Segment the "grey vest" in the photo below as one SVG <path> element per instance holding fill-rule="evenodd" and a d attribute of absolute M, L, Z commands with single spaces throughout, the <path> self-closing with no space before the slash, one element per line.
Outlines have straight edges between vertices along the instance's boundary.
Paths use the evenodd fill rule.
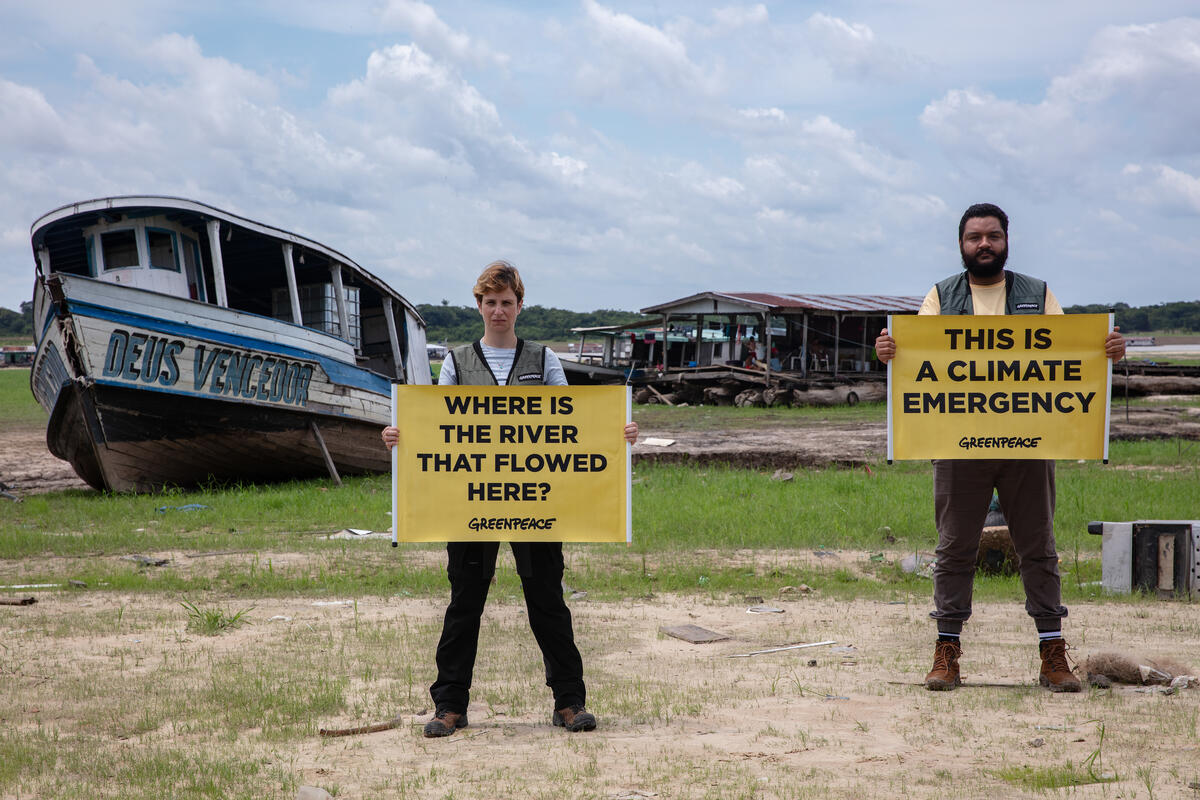
<path fill-rule="evenodd" d="M 1045 314 L 1046 283 L 1042 280 L 1011 271 L 1005 271 L 1006 290 L 1005 313 L 1009 315 L 1018 314 Z M 935 284 L 941 307 L 940 314 L 946 315 L 974 314 L 973 303 L 967 274 L 965 271 Z"/>
<path fill-rule="evenodd" d="M 492 372 L 485 358 L 479 340 L 471 344 L 461 346 L 453 349 L 450 354 L 455 366 L 458 385 L 499 385 L 500 381 Z M 540 344 L 518 339 L 513 365 L 505 385 L 545 385 L 544 371 L 545 346 Z"/>

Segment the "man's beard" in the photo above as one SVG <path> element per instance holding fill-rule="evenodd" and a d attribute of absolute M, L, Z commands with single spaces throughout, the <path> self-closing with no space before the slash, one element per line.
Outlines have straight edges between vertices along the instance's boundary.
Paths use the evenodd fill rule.
<path fill-rule="evenodd" d="M 1008 252 L 1007 247 L 1000 251 L 991 251 L 993 258 L 992 262 L 981 264 L 977 259 L 979 254 L 977 250 L 975 257 L 969 257 L 960 249 L 963 265 L 972 276 L 983 279 L 995 277 L 1003 270 L 1007 260 Z"/>

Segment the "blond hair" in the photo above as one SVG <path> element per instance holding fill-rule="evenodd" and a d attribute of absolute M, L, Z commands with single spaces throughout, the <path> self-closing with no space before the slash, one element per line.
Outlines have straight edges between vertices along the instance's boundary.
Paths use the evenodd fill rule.
<path fill-rule="evenodd" d="M 473 288 L 473 292 L 477 303 L 481 302 L 485 294 L 502 292 L 506 289 L 511 289 L 517 298 L 518 303 L 523 303 L 524 289 L 522 280 L 516 267 L 506 260 L 496 260 L 487 265 L 478 278 Z"/>

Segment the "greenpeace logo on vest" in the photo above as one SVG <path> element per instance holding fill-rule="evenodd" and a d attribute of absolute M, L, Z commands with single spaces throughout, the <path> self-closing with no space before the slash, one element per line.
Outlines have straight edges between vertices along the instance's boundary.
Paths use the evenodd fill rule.
<path fill-rule="evenodd" d="M 1040 308 L 1040 304 L 1027 302 L 1025 303 L 1019 303 L 1015 304 L 1015 309 L 1019 310 L 1032 309 L 1036 310 Z"/>
<path fill-rule="evenodd" d="M 542 373 L 525 373 L 527 374 L 517 375 L 517 381 L 535 381 L 542 382 Z"/>

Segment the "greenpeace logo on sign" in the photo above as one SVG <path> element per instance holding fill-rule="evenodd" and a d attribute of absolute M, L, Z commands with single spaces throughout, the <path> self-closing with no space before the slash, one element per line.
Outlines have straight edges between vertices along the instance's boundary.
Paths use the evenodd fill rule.
<path fill-rule="evenodd" d="M 541 518 L 502 517 L 492 518 L 480 517 L 469 520 L 468 526 L 472 531 L 487 530 L 551 530 L 556 521 L 556 517 Z"/>
<path fill-rule="evenodd" d="M 957 442 L 959 447 L 966 450 L 977 449 L 1036 449 L 1042 440 L 1042 436 L 1024 437 L 1016 436 L 1012 437 L 964 437 Z"/>

